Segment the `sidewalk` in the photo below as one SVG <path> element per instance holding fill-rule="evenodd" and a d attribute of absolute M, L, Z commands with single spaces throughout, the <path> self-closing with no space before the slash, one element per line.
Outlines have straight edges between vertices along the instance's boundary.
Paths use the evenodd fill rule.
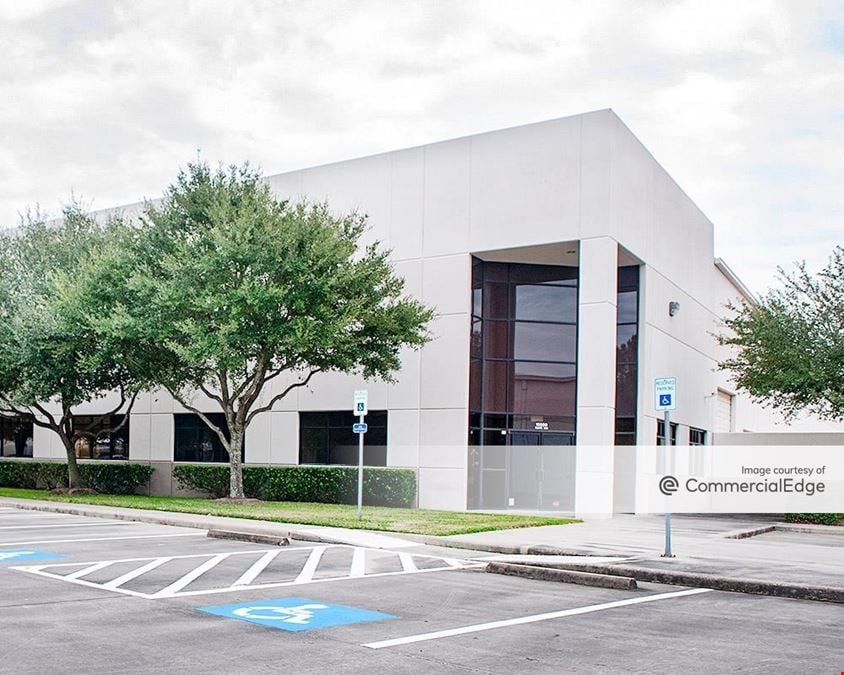
<path fill-rule="evenodd" d="M 774 595 L 793 597 L 844 597 L 844 528 L 825 528 L 821 526 L 793 527 L 807 531 L 772 531 L 746 538 L 732 538 L 739 534 L 773 527 L 778 521 L 766 516 L 698 516 L 676 515 L 672 518 L 674 559 L 661 558 L 664 542 L 664 519 L 660 516 L 617 516 L 613 518 L 566 525 L 516 529 L 446 537 L 428 537 L 203 515 L 10 498 L 0 498 L 0 506 L 204 529 L 216 529 L 375 548 L 396 549 L 425 545 L 455 547 L 485 553 L 484 558 L 638 576 L 642 580 L 661 578 L 663 582 L 757 592 L 764 586 Z M 817 588 L 832 592 L 818 595 Z M 607 557 L 621 557 L 616 563 Z"/>
<path fill-rule="evenodd" d="M 844 589 L 844 528 L 805 527 L 805 532 L 773 531 L 746 538 L 730 538 L 738 533 L 773 526 L 778 520 L 763 516 L 700 516 L 674 515 L 672 521 L 674 559 L 659 557 L 664 549 L 664 517 L 650 515 L 640 516 L 624 515 L 608 519 L 564 526 L 554 526 L 463 535 L 445 538 L 467 547 L 512 547 L 514 551 L 538 553 L 560 550 L 591 555 L 618 555 L 633 558 L 617 565 L 652 570 L 699 574 L 755 582 L 823 586 Z"/>

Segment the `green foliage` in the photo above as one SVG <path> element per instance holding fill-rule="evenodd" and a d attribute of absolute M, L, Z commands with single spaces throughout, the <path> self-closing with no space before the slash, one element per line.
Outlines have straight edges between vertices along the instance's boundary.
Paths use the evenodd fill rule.
<path fill-rule="evenodd" d="M 782 287 L 772 291 L 756 305 L 750 304 L 732 308 L 736 314 L 725 322 L 730 334 L 720 336 L 720 343 L 735 348 L 734 355 L 720 364 L 721 368 L 731 371 L 739 388 L 749 393 L 755 400 L 779 409 L 789 418 L 805 410 L 827 419 L 844 420 L 844 248 L 837 246 L 827 267 L 813 277 L 802 263 L 791 275 L 780 270 Z"/>
<path fill-rule="evenodd" d="M 805 523 L 827 525 L 834 526 L 844 521 L 844 514 L 828 513 L 793 513 L 791 514 L 786 514 L 785 519 L 787 522 L 798 523 Z"/>
<path fill-rule="evenodd" d="M 138 488 L 148 484 L 154 470 L 151 466 L 132 463 L 80 463 L 81 487 L 90 488 L 100 493 L 113 494 L 134 494 Z M 0 465 L 0 486 L 6 487 L 34 489 L 40 487 L 51 489 L 67 486 L 67 466 L 62 462 L 41 462 L 26 460 L 1 460 Z"/>
<path fill-rule="evenodd" d="M 431 309 L 403 295 L 404 283 L 388 263 L 388 253 L 376 244 L 362 245 L 367 217 L 356 214 L 335 215 L 326 204 L 293 204 L 277 199 L 259 173 L 246 166 L 212 171 L 206 164 L 193 164 L 180 173 L 160 204 L 148 204 L 138 227 L 126 232 L 123 242 L 98 258 L 86 273 L 97 306 L 105 303 L 110 309 L 91 317 L 96 329 L 132 346 L 124 361 L 140 379 L 153 379 L 193 412 L 192 394 L 199 389 L 219 405 L 227 420 L 228 436 L 205 418 L 231 457 L 230 491 L 233 497 L 242 495 L 238 447 L 253 416 L 269 409 L 292 389 L 306 385 L 313 374 L 323 372 L 355 372 L 389 381 L 399 366 L 402 348 L 418 348 L 429 339 L 425 324 L 434 316 Z M 275 377 L 279 387 L 265 395 Z"/>
<path fill-rule="evenodd" d="M 280 466 L 276 467 L 244 467 L 244 491 L 246 496 L 271 501 L 313 502 L 343 504 L 357 503 L 357 469 L 353 467 L 333 466 Z M 413 470 L 392 468 L 373 468 L 364 468 L 364 504 L 379 506 L 407 507 L 413 504 L 416 493 L 416 478 Z M 228 469 L 220 465 L 176 465 L 173 474 L 181 486 L 206 492 L 218 497 L 226 496 L 228 489 Z"/>
<path fill-rule="evenodd" d="M 123 225 L 114 219 L 102 225 L 74 204 L 66 209 L 61 220 L 50 223 L 39 217 L 27 217 L 18 229 L 0 236 L 0 394 L 6 406 L 30 410 L 36 404 L 57 399 L 64 408 L 86 402 L 128 383 L 129 374 L 116 356 L 113 345 L 86 327 L 85 316 L 101 310 L 76 292 L 78 274 Z"/>

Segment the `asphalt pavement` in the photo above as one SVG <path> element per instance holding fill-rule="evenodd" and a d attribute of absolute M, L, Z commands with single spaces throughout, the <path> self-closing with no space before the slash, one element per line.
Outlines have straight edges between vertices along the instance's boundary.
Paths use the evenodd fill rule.
<path fill-rule="evenodd" d="M 786 673 L 841 672 L 844 668 L 844 605 L 765 597 L 640 582 L 638 590 L 613 590 L 487 574 L 484 565 L 495 553 L 421 545 L 372 547 L 338 543 L 298 542 L 282 547 L 208 538 L 204 530 L 0 507 L 0 673 L 198 672 L 255 673 L 284 670 L 299 673 L 351 672 L 432 673 L 596 672 L 671 673 L 769 672 Z"/>

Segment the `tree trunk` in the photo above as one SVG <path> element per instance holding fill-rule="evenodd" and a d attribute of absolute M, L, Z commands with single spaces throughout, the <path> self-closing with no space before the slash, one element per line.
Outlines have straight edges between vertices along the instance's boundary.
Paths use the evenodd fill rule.
<path fill-rule="evenodd" d="M 230 461 L 230 498 L 235 499 L 241 499 L 245 498 L 243 486 L 242 463 L 242 456 L 243 440 L 244 434 L 242 429 L 232 429 L 231 432 L 229 453 Z"/>
<path fill-rule="evenodd" d="M 77 489 L 81 487 L 81 480 L 75 450 L 73 438 L 68 437 L 62 433 L 61 438 L 66 450 L 68 471 L 68 489 Z"/>

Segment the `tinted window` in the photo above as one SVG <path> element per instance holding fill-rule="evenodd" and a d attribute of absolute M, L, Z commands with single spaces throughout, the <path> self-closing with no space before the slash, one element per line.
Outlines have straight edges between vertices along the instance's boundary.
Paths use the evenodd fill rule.
<path fill-rule="evenodd" d="M 516 322 L 514 326 L 514 358 L 520 360 L 559 361 L 574 362 L 576 358 L 576 326 L 563 324 L 530 323 Z"/>
<path fill-rule="evenodd" d="M 98 459 L 118 459 L 125 460 L 129 458 L 129 428 L 130 420 L 126 419 L 124 415 L 104 416 L 73 416 L 73 423 L 74 432 L 80 434 L 74 445 L 77 458 Z"/>
<path fill-rule="evenodd" d="M 352 425 L 359 420 L 351 411 L 332 411 L 328 412 L 300 412 L 300 464 L 358 465 L 358 434 L 353 432 Z M 369 466 L 386 466 L 387 438 L 387 411 L 371 411 L 365 418 L 368 428 L 364 441 L 364 465 Z"/>
<path fill-rule="evenodd" d="M 533 286 L 522 285 L 515 287 L 515 320 L 575 323 L 577 315 L 577 288 L 568 286 Z"/>
<path fill-rule="evenodd" d="M 174 461 L 197 462 L 229 462 L 229 457 L 217 433 L 210 428 L 201 418 L 194 414 L 175 414 L 174 419 L 175 434 L 174 447 Z M 223 430 L 224 435 L 228 438 L 228 427 L 223 413 L 204 413 L 209 420 Z"/>

